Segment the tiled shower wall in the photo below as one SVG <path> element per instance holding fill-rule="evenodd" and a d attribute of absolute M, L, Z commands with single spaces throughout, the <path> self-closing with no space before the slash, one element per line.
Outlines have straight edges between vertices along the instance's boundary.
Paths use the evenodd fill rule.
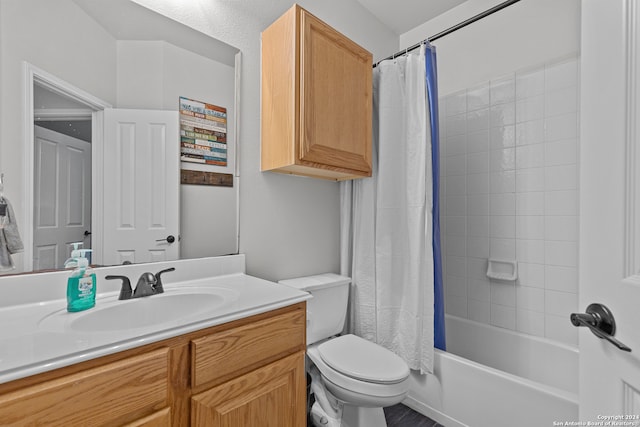
<path fill-rule="evenodd" d="M 440 98 L 441 142 L 441 194 L 445 281 L 445 308 L 447 313 L 500 327 L 577 345 L 577 330 L 570 324 L 569 313 L 578 311 L 577 300 L 578 226 L 579 70 L 577 57 L 571 57 L 516 72 Z M 488 258 L 517 261 L 519 276 L 516 282 L 489 280 L 486 275 Z"/>

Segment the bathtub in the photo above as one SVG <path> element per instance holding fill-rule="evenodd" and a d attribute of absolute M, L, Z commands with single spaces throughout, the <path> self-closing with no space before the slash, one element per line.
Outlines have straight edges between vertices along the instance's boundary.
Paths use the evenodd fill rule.
<path fill-rule="evenodd" d="M 574 421 L 578 419 L 578 352 L 576 348 L 546 339 L 535 337 L 453 316 L 446 315 L 447 353 L 435 349 L 434 374 L 425 376 L 413 371 L 410 391 L 404 403 L 408 406 L 448 427 L 468 426 L 473 427 L 529 427 L 552 426 L 554 421 Z"/>

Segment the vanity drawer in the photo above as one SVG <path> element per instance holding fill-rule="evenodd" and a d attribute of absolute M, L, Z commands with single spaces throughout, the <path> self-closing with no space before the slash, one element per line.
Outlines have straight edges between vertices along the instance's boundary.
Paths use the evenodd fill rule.
<path fill-rule="evenodd" d="M 122 424 L 122 421 L 138 418 L 154 411 L 168 406 L 168 348 L 162 348 L 151 352 L 139 355 L 31 386 L 0 396 L 0 425 L 50 425 L 57 426 Z"/>
<path fill-rule="evenodd" d="M 244 325 L 192 340 L 191 343 L 192 371 L 191 379 L 193 388 L 206 384 L 212 385 L 221 383 L 242 374 L 299 350 L 305 350 L 305 323 L 306 313 L 303 303 L 295 310 L 260 320 Z"/>

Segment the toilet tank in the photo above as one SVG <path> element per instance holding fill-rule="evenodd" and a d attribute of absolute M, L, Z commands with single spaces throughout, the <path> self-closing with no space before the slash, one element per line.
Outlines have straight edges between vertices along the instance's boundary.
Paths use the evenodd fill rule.
<path fill-rule="evenodd" d="M 278 283 L 311 293 L 312 297 L 307 303 L 307 345 L 314 343 L 342 332 L 345 323 L 351 278 L 331 273 L 282 280 Z"/>

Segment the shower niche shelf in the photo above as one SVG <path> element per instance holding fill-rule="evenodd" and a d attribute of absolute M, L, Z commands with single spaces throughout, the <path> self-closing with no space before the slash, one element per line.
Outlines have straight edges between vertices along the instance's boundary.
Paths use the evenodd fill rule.
<path fill-rule="evenodd" d="M 517 261 L 490 259 L 488 261 L 487 271 L 486 276 L 490 279 L 505 281 L 514 281 L 518 278 Z"/>

